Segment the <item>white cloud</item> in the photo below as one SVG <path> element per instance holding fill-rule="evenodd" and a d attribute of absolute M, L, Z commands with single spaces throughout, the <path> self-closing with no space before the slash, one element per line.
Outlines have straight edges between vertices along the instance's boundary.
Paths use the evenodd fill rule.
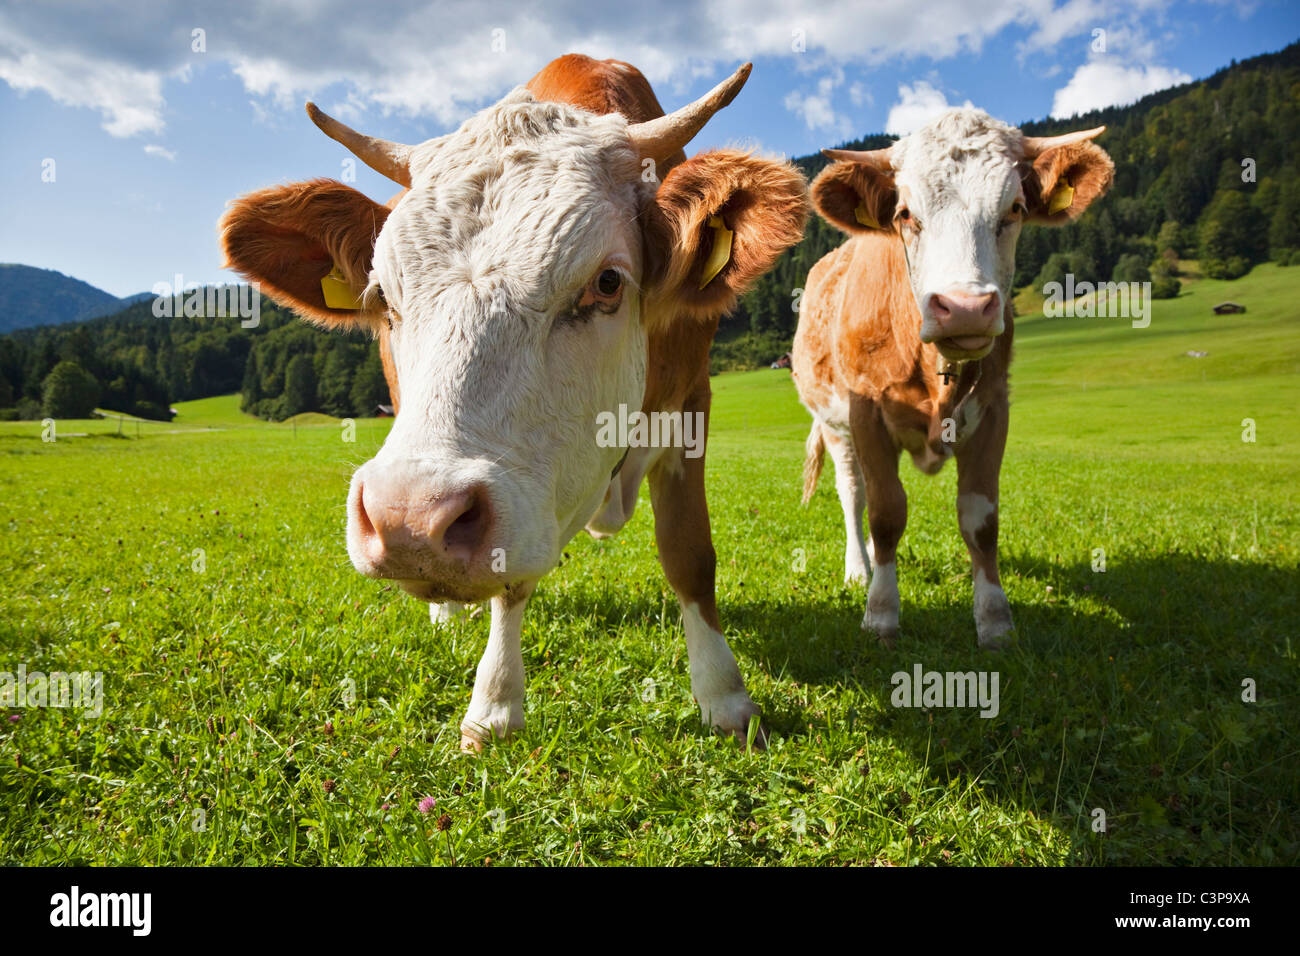
<path fill-rule="evenodd" d="M 1079 52 L 1090 52 L 1100 39 L 1094 31 L 1104 31 L 1106 44 L 1111 44 L 1118 34 L 1133 34 L 1143 25 L 1149 25 L 1162 19 L 1164 10 L 1172 5 L 1170 0 L 1066 0 L 1061 5 L 1034 19 L 1033 28 L 1025 41 L 1018 46 L 1022 59 L 1028 55 L 1054 49 L 1065 40 L 1077 38 Z M 1043 0 L 1050 6 L 1051 0 Z"/>
<path fill-rule="evenodd" d="M 147 132 L 160 132 L 163 127 L 162 110 L 164 103 L 162 92 L 163 76 L 156 72 L 109 60 L 76 50 L 31 44 L 9 27 L 0 16 L 0 79 L 19 92 L 41 90 L 62 105 L 95 109 L 103 116 L 103 128 L 114 137 L 125 137 Z"/>
<path fill-rule="evenodd" d="M 792 91 L 783 99 L 785 107 L 803 118 L 808 129 L 812 131 L 822 130 L 841 136 L 851 136 L 852 126 L 848 119 L 835 111 L 832 102 L 832 94 L 837 83 L 835 78 L 826 75 L 818 81 L 815 94 Z"/>
<path fill-rule="evenodd" d="M 891 108 L 887 118 L 885 131 L 891 135 L 903 136 L 914 131 L 941 113 L 953 107 L 948 101 L 944 93 L 925 80 L 920 80 L 910 86 L 901 83 L 898 89 L 899 101 Z M 964 107 L 974 106 L 970 100 L 965 100 Z"/>
<path fill-rule="evenodd" d="M 1150 93 L 1190 81 L 1191 76 L 1177 69 L 1154 65 L 1126 65 L 1118 60 L 1098 59 L 1081 65 L 1064 87 L 1056 91 L 1051 112 L 1053 118 L 1065 118 L 1114 105 L 1127 105 Z"/>
<path fill-rule="evenodd" d="M 1055 93 L 1051 116 L 1063 118 L 1114 105 L 1127 105 L 1150 93 L 1192 80 L 1184 71 L 1156 63 L 1160 49 L 1167 47 L 1164 37 L 1158 42 L 1150 37 L 1150 31 L 1164 23 L 1168 0 L 1067 0 L 1051 17 L 1042 19 L 1019 48 L 1022 61 L 1029 56 L 1057 48 L 1072 37 L 1086 60 Z M 1044 80 L 1061 74 L 1060 56 L 1040 56 L 1039 73 Z"/>
<path fill-rule="evenodd" d="M 509 0 L 392 0 L 379 15 L 358 17 L 353 0 L 300 0 L 296 2 L 195 0 L 183 5 L 153 5 L 124 0 L 101 0 L 70 15 L 58 4 L 10 4 L 0 12 L 0 78 L 19 91 L 42 90 L 60 103 L 99 110 L 106 130 L 115 137 L 156 133 L 164 129 L 164 84 L 184 81 L 206 67 L 232 70 L 262 109 L 298 108 L 307 96 L 345 102 L 359 114 L 368 109 L 434 119 L 448 127 L 525 80 L 554 56 L 567 50 L 627 60 L 640 67 L 666 100 L 676 100 L 699 76 L 717 80 L 744 59 L 775 57 L 806 63 L 877 65 L 919 58 L 932 63 L 977 51 L 1013 23 L 1037 33 L 1040 48 L 1082 31 L 1096 18 L 1123 8 L 1116 0 L 974 0 L 916 0 L 869 4 L 856 0 L 716 0 L 704 6 L 693 0 L 593 5 L 582 0 L 552 0 L 544 11 Z M 792 107 L 813 128 L 832 131 L 841 120 L 819 83 L 814 91 L 793 92 Z M 207 53 L 191 50 L 191 29 L 206 29 Z M 870 101 L 864 89 L 848 89 L 854 106 Z M 794 31 L 801 31 L 806 53 L 795 53 Z M 1144 10 L 1170 1 L 1137 0 Z"/>
<path fill-rule="evenodd" d="M 1092 29 L 1108 26 L 1107 4 L 1100 0 L 1068 0 L 1054 9 L 1051 16 L 1041 19 L 1028 37 L 1020 46 L 1020 56 L 1053 48 L 1068 37 L 1079 35 L 1090 38 Z"/>
<path fill-rule="evenodd" d="M 175 152 L 157 144 L 148 144 L 143 147 L 143 151 L 148 155 L 155 156 L 174 162 L 176 158 Z"/>

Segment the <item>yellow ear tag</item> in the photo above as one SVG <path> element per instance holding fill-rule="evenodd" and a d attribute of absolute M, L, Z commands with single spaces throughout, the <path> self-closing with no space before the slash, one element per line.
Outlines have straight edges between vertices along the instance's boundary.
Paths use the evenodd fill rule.
<path fill-rule="evenodd" d="M 864 203 L 860 202 L 854 212 L 855 217 L 859 224 L 866 226 L 873 229 L 879 229 L 880 227 L 878 223 L 867 211 Z"/>
<path fill-rule="evenodd" d="M 329 274 L 322 278 L 321 285 L 325 303 L 328 308 L 342 310 L 359 310 L 361 306 L 360 299 L 354 295 L 347 281 L 336 264 Z"/>
<path fill-rule="evenodd" d="M 1075 189 L 1066 182 L 1061 182 L 1052 193 L 1049 199 L 1048 214 L 1053 215 L 1067 209 L 1072 203 Z"/>
<path fill-rule="evenodd" d="M 727 228 L 721 217 L 714 215 L 708 221 L 708 225 L 715 231 L 714 239 L 710 255 L 704 266 L 699 289 L 703 290 L 721 271 L 730 260 L 731 254 L 733 231 Z"/>

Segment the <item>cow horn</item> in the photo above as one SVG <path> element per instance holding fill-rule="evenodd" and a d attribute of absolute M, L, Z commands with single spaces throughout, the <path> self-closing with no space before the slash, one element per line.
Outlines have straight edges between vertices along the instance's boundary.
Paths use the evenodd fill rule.
<path fill-rule="evenodd" d="M 820 152 L 827 157 L 834 160 L 871 165 L 886 171 L 890 166 L 892 146 L 879 149 L 863 151 L 836 149 L 824 149 Z"/>
<path fill-rule="evenodd" d="M 1105 125 L 1090 130 L 1080 131 L 1048 137 L 1038 137 L 1024 136 L 1022 141 L 1025 159 L 1032 159 L 1049 149 L 1073 144 L 1093 139 L 1105 131 Z"/>
<path fill-rule="evenodd" d="M 752 63 L 746 62 L 731 76 L 702 97 L 670 114 L 628 126 L 628 134 L 639 156 L 661 162 L 686 145 L 717 111 L 728 105 L 744 85 L 752 69 Z"/>
<path fill-rule="evenodd" d="M 363 135 L 332 118 L 310 101 L 306 103 L 306 110 L 313 123 L 328 136 L 341 144 L 377 172 L 405 187 L 410 187 L 411 179 L 409 170 L 411 147 L 398 143 Z"/>

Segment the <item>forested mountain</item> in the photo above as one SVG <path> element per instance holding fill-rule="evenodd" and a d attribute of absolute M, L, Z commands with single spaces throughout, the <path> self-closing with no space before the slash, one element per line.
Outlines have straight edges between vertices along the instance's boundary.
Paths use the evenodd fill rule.
<path fill-rule="evenodd" d="M 115 313 L 140 297 L 136 296 L 120 299 L 83 281 L 55 271 L 16 264 L 0 263 L 0 333 L 25 328 L 84 320 Z"/>
<path fill-rule="evenodd" d="M 304 324 L 288 310 L 262 298 L 260 318 L 255 328 L 245 328 L 240 318 L 157 317 L 151 299 L 133 305 L 115 315 L 82 323 L 23 330 L 0 338 L 0 417 L 36 418 L 49 413 L 48 379 L 56 366 L 67 361 L 88 372 L 100 386 L 83 413 L 96 406 L 166 421 L 171 402 L 242 391 L 244 411 L 276 421 L 303 411 L 319 410 L 338 416 L 373 415 L 376 404 L 389 402 L 376 343 L 358 334 L 327 333 Z M 64 410 L 55 417 L 85 417 Z"/>
<path fill-rule="evenodd" d="M 1198 259 L 1204 275 L 1233 279 L 1264 259 L 1300 266 L 1300 162 L 1294 154 L 1300 139 L 1300 43 L 1278 52 L 1233 64 L 1208 79 L 1152 94 L 1132 106 L 1096 111 L 1070 120 L 1023 123 L 1030 135 L 1047 135 L 1105 124 L 1108 129 L 1099 141 L 1116 162 L 1115 185 L 1078 223 L 1062 228 L 1026 227 L 1018 244 L 1016 286 L 1041 285 L 1069 272 L 1091 280 L 1152 281 L 1155 295 L 1175 294 L 1179 260 Z M 79 324 L 24 330 L 0 338 L 0 417 L 71 416 L 65 399 L 163 419 L 171 402 L 241 390 L 246 412 L 277 420 L 302 411 L 317 410 L 340 416 L 368 415 L 388 399 L 375 343 L 361 336 L 328 333 L 299 322 L 287 311 L 264 299 L 259 326 L 245 330 L 238 319 L 158 318 L 148 299 L 107 318 Z M 786 252 L 722 323 L 714 353 L 714 367 L 751 367 L 788 350 L 797 320 L 794 303 L 812 265 L 844 239 L 842 234 L 814 215 L 801 242 Z M 74 305 L 70 282 L 104 298 L 107 294 L 47 270 L 37 270 L 36 285 L 14 292 L 3 271 L 28 267 L 0 266 L 0 319 L 9 300 L 46 310 L 96 307 L 103 299 Z M 794 161 L 811 178 L 828 163 L 821 154 Z M 877 135 L 841 145 L 862 150 L 888 145 L 891 138 Z"/>

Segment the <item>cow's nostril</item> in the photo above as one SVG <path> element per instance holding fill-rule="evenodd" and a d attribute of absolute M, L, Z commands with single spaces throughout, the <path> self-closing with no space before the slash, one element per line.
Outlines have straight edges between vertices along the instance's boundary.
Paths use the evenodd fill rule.
<path fill-rule="evenodd" d="M 453 523 L 449 526 L 445 535 L 445 542 L 450 546 L 470 543 L 467 539 L 475 536 L 480 518 L 483 512 L 481 507 L 476 501 L 470 508 L 457 517 Z"/>
<path fill-rule="evenodd" d="M 357 527 L 363 540 L 374 537 L 377 533 L 365 506 L 365 485 L 359 485 L 357 492 Z"/>
<path fill-rule="evenodd" d="M 444 549 L 450 554 L 469 560 L 480 550 L 486 537 L 490 522 L 490 514 L 484 490 L 477 486 L 470 489 L 468 493 L 467 507 L 447 526 L 443 536 Z"/>
<path fill-rule="evenodd" d="M 349 499 L 348 531 L 350 548 L 355 548 L 354 556 L 359 554 L 364 561 L 373 567 L 379 567 L 387 561 L 389 542 L 383 529 L 382 510 L 373 512 L 377 505 L 375 489 L 358 482 Z M 370 498 L 369 507 L 366 498 Z"/>
<path fill-rule="evenodd" d="M 481 574 L 488 559 L 487 546 L 493 536 L 497 513 L 485 483 L 475 483 L 455 490 L 435 489 L 431 495 L 411 487 L 414 482 L 393 480 L 382 474 L 354 484 L 349 500 L 349 550 L 358 568 L 373 576 L 409 580 L 429 580 L 440 574 Z"/>

